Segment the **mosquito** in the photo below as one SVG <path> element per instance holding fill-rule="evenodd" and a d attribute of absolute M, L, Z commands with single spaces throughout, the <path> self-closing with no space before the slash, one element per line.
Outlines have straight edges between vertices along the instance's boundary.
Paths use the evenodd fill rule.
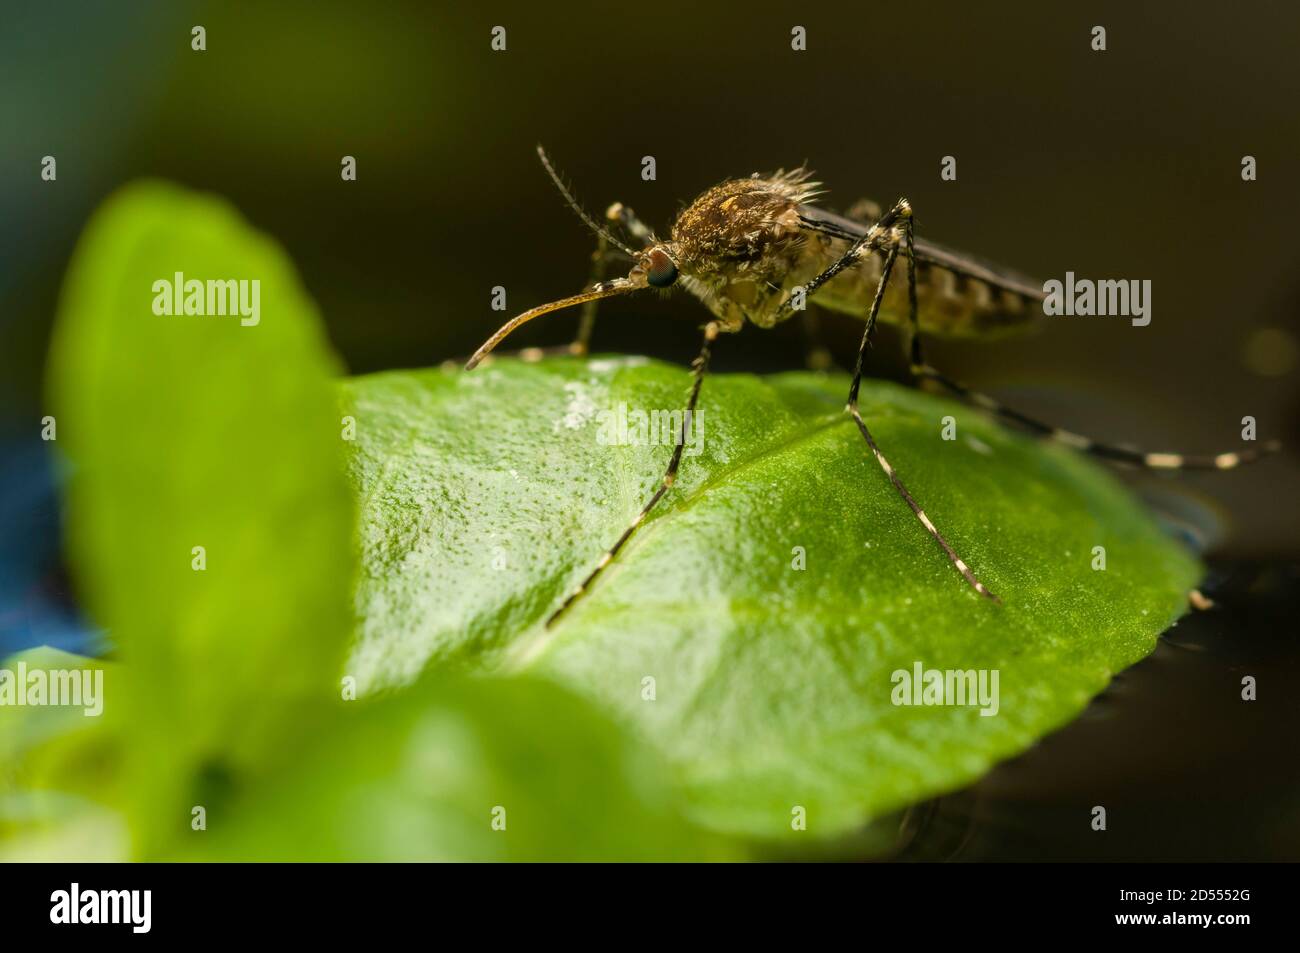
<path fill-rule="evenodd" d="M 987 337 L 1018 329 L 1042 312 L 1043 284 L 1002 267 L 914 236 L 914 209 L 903 197 L 881 215 L 866 202 L 842 216 L 812 204 L 823 192 L 806 168 L 729 180 L 708 189 L 678 214 L 667 238 L 660 238 L 620 202 L 609 206 L 605 217 L 639 247 L 624 241 L 584 210 L 539 144 L 537 150 L 544 169 L 569 206 L 598 238 L 591 283 L 584 292 L 535 307 L 511 319 L 486 341 L 464 366 L 472 371 L 515 329 L 539 316 L 568 307 L 583 305 L 577 340 L 560 351 L 579 356 L 586 354 L 599 300 L 646 289 L 684 288 L 710 311 L 699 352 L 692 364 L 692 382 L 682 419 L 689 422 L 695 412 L 715 341 L 721 334 L 740 332 L 747 322 L 768 329 L 788 319 L 816 296 L 817 305 L 866 320 L 845 408 L 894 489 L 967 584 L 987 601 L 1002 602 L 975 574 L 925 512 L 881 450 L 859 410 L 858 400 L 865 359 L 879 321 L 901 326 L 915 383 L 931 382 L 965 402 L 1026 429 L 1101 458 L 1152 469 L 1231 469 L 1278 448 L 1276 442 L 1254 449 L 1205 456 L 1144 452 L 1106 444 L 1041 422 L 947 377 L 923 360 L 922 332 L 942 337 Z M 546 621 L 549 628 L 590 588 L 675 483 L 685 442 L 679 439 L 658 487 L 628 527 Z M 615 249 L 633 262 L 626 276 L 605 280 L 605 262 Z M 901 251 L 906 263 L 906 284 L 889 283 Z M 529 348 L 522 355 L 535 360 L 547 351 Z"/>

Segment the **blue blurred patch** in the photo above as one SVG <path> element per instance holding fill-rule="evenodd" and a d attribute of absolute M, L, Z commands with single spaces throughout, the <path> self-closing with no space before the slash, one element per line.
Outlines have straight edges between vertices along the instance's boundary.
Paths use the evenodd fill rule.
<path fill-rule="evenodd" d="M 46 645 L 77 654 L 96 656 L 104 654 L 111 646 L 103 633 L 90 625 L 76 607 L 62 557 L 60 514 L 58 501 L 55 457 L 48 443 L 35 439 L 0 443 L 0 543 L 0 659 L 23 649 Z"/>

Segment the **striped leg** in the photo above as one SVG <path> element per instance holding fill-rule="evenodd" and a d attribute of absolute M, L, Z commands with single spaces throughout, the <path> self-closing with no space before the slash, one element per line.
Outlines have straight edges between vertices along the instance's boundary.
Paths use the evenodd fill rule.
<path fill-rule="evenodd" d="M 1002 405 L 990 396 L 972 390 L 925 363 L 923 356 L 915 290 L 914 261 L 912 246 L 912 224 L 909 219 L 904 226 L 906 249 L 908 259 L 910 359 L 912 373 L 915 378 L 932 381 L 966 402 L 1036 433 L 1103 459 L 1154 469 L 1231 469 L 1242 464 L 1254 461 L 1280 448 L 1278 441 L 1270 441 L 1255 449 L 1199 456 L 1176 453 L 1150 453 L 1099 443 L 1087 437 L 1049 425 Z"/>
<path fill-rule="evenodd" d="M 1099 443 L 1085 436 L 1052 426 L 1004 406 L 988 395 L 971 390 L 929 366 L 919 362 L 912 365 L 913 374 L 921 379 L 934 381 L 946 390 L 970 404 L 1023 427 L 1028 430 L 1103 459 L 1154 469 L 1228 470 L 1245 463 L 1253 462 L 1281 447 L 1278 441 L 1268 441 L 1258 448 L 1210 455 L 1192 455 L 1168 452 L 1146 452 Z"/>
<path fill-rule="evenodd" d="M 853 242 L 839 258 L 810 281 L 805 287 L 805 298 L 810 299 L 816 290 L 844 270 L 857 264 L 873 251 L 888 245 L 896 252 L 897 242 L 891 240 L 889 234 L 901 222 L 909 221 L 913 212 L 906 199 L 901 199 L 858 239 Z M 785 308 L 790 306 L 788 301 Z"/>
<path fill-rule="evenodd" d="M 859 412 L 858 400 L 866 352 L 871 345 L 875 326 L 885 290 L 898 254 L 899 246 L 895 241 L 887 254 L 868 318 L 854 371 L 846 409 L 852 416 L 876 460 L 895 488 L 925 529 L 940 546 L 954 567 L 977 593 L 997 603 L 1002 602 L 974 574 L 932 522 L 903 483 L 890 463 L 883 455 Z M 911 304 L 915 310 L 915 275 L 911 250 L 911 209 L 905 200 L 901 200 L 891 214 L 897 213 L 905 223 L 904 228 L 909 264 L 909 296 Z M 870 253 L 870 244 L 864 240 L 862 244 L 863 254 Z M 824 278 L 813 285 L 824 283 Z"/>
<path fill-rule="evenodd" d="M 720 331 L 720 326 L 714 321 L 704 327 L 703 342 L 699 354 L 693 363 L 693 383 L 683 417 L 683 431 L 675 443 L 670 460 L 659 487 L 610 549 L 606 551 L 592 571 L 566 598 L 560 606 L 547 620 L 546 627 L 550 628 L 590 587 L 603 570 L 608 566 L 657 504 L 674 484 L 681 460 L 685 443 L 685 435 L 695 414 L 699 396 L 711 355 L 711 348 Z"/>

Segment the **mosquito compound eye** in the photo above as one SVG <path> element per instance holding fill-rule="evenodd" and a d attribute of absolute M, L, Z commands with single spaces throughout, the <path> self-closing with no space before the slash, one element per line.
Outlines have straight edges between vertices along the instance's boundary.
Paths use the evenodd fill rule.
<path fill-rule="evenodd" d="M 657 249 L 650 253 L 644 267 L 649 285 L 658 288 L 668 288 L 677 280 L 678 270 L 675 264 L 667 254 Z"/>

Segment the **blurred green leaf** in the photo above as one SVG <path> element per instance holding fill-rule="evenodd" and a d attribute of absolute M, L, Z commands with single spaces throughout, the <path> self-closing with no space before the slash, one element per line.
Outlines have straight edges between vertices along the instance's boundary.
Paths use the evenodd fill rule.
<path fill-rule="evenodd" d="M 414 861 L 718 860 L 733 857 L 733 848 L 687 825 L 681 815 L 669 774 L 650 748 L 635 745 L 594 706 L 547 682 L 527 679 L 451 681 L 427 678 L 401 692 L 376 699 L 335 705 L 311 714 L 319 736 L 251 797 L 209 816 L 209 828 L 192 850 L 207 859 L 331 861 L 347 860 Z"/>
<path fill-rule="evenodd" d="M 995 606 L 972 593 L 895 493 L 842 409 L 848 379 L 804 374 L 710 377 L 702 396 L 703 453 L 685 459 L 677 485 L 587 596 L 549 633 L 541 623 L 626 526 L 657 486 L 670 448 L 602 445 L 603 412 L 678 410 L 689 386 L 685 370 L 636 359 L 525 363 L 503 360 L 469 374 L 451 369 L 387 373 L 346 381 L 343 400 L 358 425 L 352 471 L 362 510 L 361 625 L 349 668 L 367 690 L 408 682 L 427 666 L 539 672 L 577 689 L 658 744 L 687 785 L 694 817 L 720 830 L 767 837 L 792 835 L 792 810 L 803 807 L 811 836 L 838 834 L 893 809 L 964 784 L 1072 718 L 1119 671 L 1152 651 L 1158 634 L 1180 615 L 1201 569 L 1171 541 L 1109 473 L 1074 453 L 1011 434 L 968 408 L 891 384 L 867 382 L 862 408 L 882 448 L 936 524 L 1005 605 Z M 1000 703 L 996 716 L 982 717 L 976 707 L 913 707 L 892 705 L 893 672 L 925 669 L 998 670 Z M 942 418 L 956 418 L 958 440 L 941 440 Z M 1096 545 L 1106 548 L 1106 571 L 1092 569 Z M 791 568 L 802 546 L 807 569 Z"/>
<path fill-rule="evenodd" d="M 130 859 L 130 840 L 122 814 L 106 807 L 94 800 L 54 791 L 5 790 L 0 787 L 0 862 L 122 862 Z"/>
<path fill-rule="evenodd" d="M 117 693 L 123 681 L 119 665 L 40 646 L 0 661 L 0 671 L 16 681 L 29 681 L 35 671 L 49 684 L 58 680 L 78 704 L 0 704 L 0 860 L 121 860 L 127 856 L 127 838 L 120 811 L 122 804 L 120 763 L 124 750 L 122 708 L 99 703 Z M 74 676 L 76 684 L 63 678 L 64 673 Z"/>
<path fill-rule="evenodd" d="M 135 833 L 146 854 L 173 833 L 189 830 L 190 806 L 205 795 L 197 779 L 255 769 L 281 758 L 288 738 L 304 728 L 294 716 L 302 700 L 336 692 L 351 615 L 354 516 L 341 465 L 341 425 L 331 378 L 337 370 L 314 309 L 284 253 L 219 200 L 148 182 L 125 189 L 109 200 L 88 225 L 67 275 L 50 359 L 49 388 L 61 449 L 72 468 L 66 497 L 68 549 L 80 598 L 119 647 L 128 683 L 105 704 L 131 706 Z M 245 326 L 238 315 L 154 314 L 155 281 L 187 278 L 260 281 L 260 322 Z M 206 569 L 195 570 L 195 547 L 203 547 Z"/>
<path fill-rule="evenodd" d="M 102 704 L 105 695 L 116 689 L 116 681 L 120 676 L 119 667 L 110 662 L 80 656 L 46 646 L 21 652 L 0 661 L 0 679 L 15 692 L 23 674 L 42 673 L 44 684 L 48 684 L 48 672 L 73 673 L 77 678 L 63 681 L 67 691 L 76 691 L 75 699 L 81 705 L 17 704 L 11 702 L 0 704 L 0 782 L 13 782 L 20 770 L 25 767 L 23 758 L 53 740 L 63 739 L 115 722 L 119 713 Z M 49 698 L 47 688 L 41 698 Z M 88 682 L 83 673 L 91 674 Z"/>

